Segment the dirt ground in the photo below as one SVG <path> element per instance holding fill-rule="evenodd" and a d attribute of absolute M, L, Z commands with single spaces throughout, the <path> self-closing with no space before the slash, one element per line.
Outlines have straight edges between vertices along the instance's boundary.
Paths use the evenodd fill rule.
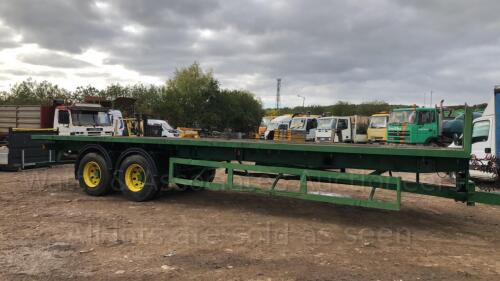
<path fill-rule="evenodd" d="M 142 203 L 128 202 L 118 193 L 103 197 L 89 197 L 82 192 L 72 174 L 72 165 L 29 170 L 21 172 L 0 172 L 0 280 L 129 280 L 256 280 L 500 280 L 500 208 L 483 205 L 471 207 L 449 200 L 408 194 L 404 194 L 402 211 L 386 211 L 248 194 L 210 191 L 184 192 L 165 192 L 155 201 Z M 442 181 L 434 175 L 425 180 Z"/>

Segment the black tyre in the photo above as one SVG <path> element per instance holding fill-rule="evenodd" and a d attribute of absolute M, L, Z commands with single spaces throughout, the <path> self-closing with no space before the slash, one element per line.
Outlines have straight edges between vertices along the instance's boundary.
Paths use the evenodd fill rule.
<path fill-rule="evenodd" d="M 154 198 L 160 192 L 160 186 L 152 172 L 154 168 L 150 162 L 144 157 L 140 155 L 131 155 L 124 159 L 120 166 L 118 173 L 120 188 L 122 192 L 128 199 L 139 202 L 150 200 Z"/>
<path fill-rule="evenodd" d="M 83 188 L 86 193 L 93 196 L 101 196 L 109 193 L 112 189 L 111 184 L 112 174 L 109 169 L 104 157 L 97 153 L 89 153 L 82 157 L 79 163 L 77 175 L 79 181 L 79 185 Z"/>

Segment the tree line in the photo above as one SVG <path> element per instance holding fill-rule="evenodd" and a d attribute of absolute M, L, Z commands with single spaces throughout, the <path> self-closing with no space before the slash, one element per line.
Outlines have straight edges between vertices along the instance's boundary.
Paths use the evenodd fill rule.
<path fill-rule="evenodd" d="M 274 109 L 263 109 L 261 101 L 248 91 L 243 90 L 221 89 L 220 84 L 211 71 L 204 71 L 197 62 L 187 67 L 175 71 L 173 77 L 169 79 L 162 85 L 148 85 L 140 84 L 130 85 L 112 84 L 103 89 L 98 89 L 90 85 L 77 87 L 73 92 L 46 81 L 39 82 L 28 79 L 12 86 L 9 91 L 0 92 L 0 104 L 7 105 L 18 105 L 51 104 L 54 98 L 64 99 L 68 102 L 83 102 L 86 96 L 98 97 L 112 101 L 121 97 L 131 98 L 135 99 L 134 112 L 143 114 L 151 118 L 156 118 L 166 120 L 175 127 L 191 127 L 222 131 L 229 130 L 236 132 L 248 132 L 255 131 L 259 124 L 263 115 L 276 115 L 292 113 L 309 113 L 317 115 L 326 114 L 337 116 L 361 115 L 368 116 L 380 112 L 387 112 L 394 108 L 407 107 L 412 105 L 397 105 L 389 104 L 383 101 L 374 101 L 355 104 L 344 101 L 339 101 L 335 104 L 324 106 L 314 105 L 305 107 L 283 108 L 278 112 Z M 114 107 L 128 113 L 127 108 L 121 108 L 119 105 Z"/>
<path fill-rule="evenodd" d="M 212 71 L 204 71 L 197 62 L 187 67 L 175 71 L 174 76 L 163 85 L 150 85 L 138 84 L 125 86 L 118 84 L 110 85 L 104 89 L 100 90 L 90 85 L 77 87 L 73 92 L 46 81 L 40 82 L 29 79 L 12 86 L 9 91 L 0 92 L 0 104 L 13 105 L 51 104 L 53 99 L 64 99 L 68 102 L 83 102 L 86 96 L 100 97 L 112 101 L 120 97 L 135 98 L 135 112 L 143 114 L 149 117 L 167 120 L 172 126 L 191 127 L 222 131 L 229 130 L 240 132 L 250 132 L 255 130 L 258 126 L 264 113 L 261 101 L 251 93 L 243 90 L 221 89 L 219 82 L 213 75 Z M 116 109 L 122 109 L 118 105 Z"/>
<path fill-rule="evenodd" d="M 321 115 L 323 114 L 337 116 L 345 116 L 356 115 L 369 116 L 376 113 L 383 112 L 388 112 L 394 108 L 409 107 L 409 105 L 399 105 L 389 104 L 383 101 L 375 101 L 365 102 L 358 104 L 351 103 L 344 101 L 338 101 L 337 103 L 330 105 L 323 106 L 317 105 L 306 106 L 306 107 L 299 106 L 291 108 L 290 107 L 286 107 L 279 110 L 279 114 L 308 113 L 315 115 Z M 266 115 L 276 115 L 276 109 L 266 109 Z"/>
<path fill-rule="evenodd" d="M 351 103 L 344 101 L 339 101 L 332 105 L 321 106 L 319 105 L 306 106 L 306 107 L 299 106 L 291 108 L 289 107 L 283 108 L 279 110 L 278 114 L 275 109 L 266 109 L 265 116 L 269 115 L 273 116 L 282 114 L 305 113 L 309 113 L 315 115 L 323 115 L 323 114 L 335 116 L 348 116 L 355 115 L 370 116 L 376 113 L 389 112 L 393 109 L 398 108 L 408 108 L 414 106 L 411 104 L 392 104 L 382 101 L 371 101 L 358 104 Z M 456 105 L 450 106 L 445 104 L 445 108 L 453 108 L 452 117 L 455 117 L 462 113 L 463 113 L 464 105 Z M 487 104 L 483 102 L 482 104 L 468 105 L 474 111 L 483 112 Z"/>

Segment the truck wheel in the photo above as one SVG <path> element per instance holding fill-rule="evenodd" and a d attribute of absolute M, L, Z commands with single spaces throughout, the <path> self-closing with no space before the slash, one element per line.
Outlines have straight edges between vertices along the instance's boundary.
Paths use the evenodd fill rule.
<path fill-rule="evenodd" d="M 153 168 L 147 159 L 140 155 L 131 155 L 122 162 L 119 169 L 119 180 L 120 188 L 123 193 L 128 199 L 139 202 L 150 200 L 157 195 L 160 188 L 153 175 L 151 172 Z"/>
<path fill-rule="evenodd" d="M 111 191 L 111 186 L 110 182 L 112 177 L 110 173 L 105 160 L 100 154 L 94 153 L 88 153 L 81 159 L 79 164 L 77 176 L 78 176 L 79 184 L 84 190 L 88 194 L 94 196 L 101 196 L 106 194 Z"/>

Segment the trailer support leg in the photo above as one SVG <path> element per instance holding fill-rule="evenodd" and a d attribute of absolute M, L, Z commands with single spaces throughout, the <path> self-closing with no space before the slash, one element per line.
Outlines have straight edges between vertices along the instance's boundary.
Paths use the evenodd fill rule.
<path fill-rule="evenodd" d="M 21 162 L 21 167 L 23 171 L 25 168 L 25 151 L 26 150 L 22 149 L 21 154 L 22 157 Z"/>
<path fill-rule="evenodd" d="M 301 174 L 300 179 L 300 192 L 304 194 L 307 194 L 307 176 L 305 172 L 305 171 Z"/>
<path fill-rule="evenodd" d="M 280 179 L 281 179 L 283 175 L 281 172 L 275 179 L 271 187 L 271 190 L 274 191 L 277 184 Z"/>
<path fill-rule="evenodd" d="M 205 166 L 196 176 L 193 180 L 198 180 L 201 176 L 201 175 L 207 171 L 207 169 Z"/>
<path fill-rule="evenodd" d="M 234 180 L 233 169 L 231 168 L 227 168 L 227 174 L 226 189 L 231 189 L 233 188 Z"/>
<path fill-rule="evenodd" d="M 373 200 L 375 194 L 376 188 L 377 187 L 372 187 L 372 188 L 369 195 L 369 200 Z"/>

